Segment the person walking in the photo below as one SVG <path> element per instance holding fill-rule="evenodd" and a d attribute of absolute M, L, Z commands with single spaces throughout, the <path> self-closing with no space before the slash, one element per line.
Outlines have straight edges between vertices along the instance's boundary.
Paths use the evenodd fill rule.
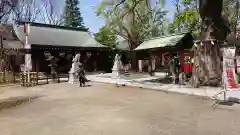
<path fill-rule="evenodd" d="M 77 70 L 79 81 L 79 87 L 85 86 L 85 83 L 87 80 L 85 76 L 85 73 L 83 65 L 80 63 L 79 65 L 79 69 Z"/>

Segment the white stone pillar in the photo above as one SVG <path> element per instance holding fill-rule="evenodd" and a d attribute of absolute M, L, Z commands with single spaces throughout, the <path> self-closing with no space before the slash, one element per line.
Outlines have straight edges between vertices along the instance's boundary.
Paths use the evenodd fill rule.
<path fill-rule="evenodd" d="M 143 60 L 138 60 L 138 64 L 139 72 L 142 72 L 142 69 L 143 65 L 141 64 L 143 64 L 142 61 Z"/>
<path fill-rule="evenodd" d="M 155 71 L 156 67 L 156 57 L 154 55 L 151 60 L 152 64 L 152 71 Z"/>
<path fill-rule="evenodd" d="M 162 55 L 162 66 L 164 66 L 165 62 L 165 58 L 163 53 Z"/>

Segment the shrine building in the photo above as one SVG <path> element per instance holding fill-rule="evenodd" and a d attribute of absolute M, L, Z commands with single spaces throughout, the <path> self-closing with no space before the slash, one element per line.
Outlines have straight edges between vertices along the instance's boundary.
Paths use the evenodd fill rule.
<path fill-rule="evenodd" d="M 105 70 L 109 70 L 112 65 L 107 66 L 104 62 L 108 57 L 109 48 L 99 43 L 88 33 L 88 29 L 72 28 L 69 27 L 52 25 L 36 23 L 28 23 L 29 27 L 28 30 L 29 32 L 27 37 L 30 48 L 28 49 L 25 48 L 25 53 L 30 53 L 32 60 L 32 72 L 50 72 L 49 62 L 45 59 L 49 55 L 56 57 L 59 61 L 57 63 L 58 67 L 56 72 L 63 73 L 68 73 L 71 67 L 73 57 L 78 53 L 82 54 L 81 55 L 80 61 L 84 63 L 88 71 Z M 26 22 L 17 22 L 12 26 L 16 36 L 24 46 L 26 42 L 26 37 L 25 26 Z"/>

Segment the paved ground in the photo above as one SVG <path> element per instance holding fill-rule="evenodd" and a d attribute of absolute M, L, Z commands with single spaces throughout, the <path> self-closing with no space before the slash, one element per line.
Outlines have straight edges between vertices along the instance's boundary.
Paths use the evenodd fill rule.
<path fill-rule="evenodd" d="M 158 91 L 135 88 L 123 87 L 116 88 L 115 85 L 94 83 L 92 87 L 78 88 L 74 85 L 63 83 L 64 84 L 46 85 L 35 87 L 25 90 L 25 94 L 42 96 L 26 103 L 13 108 L 4 109 L 0 111 L 0 123 L 1 135 L 239 135 L 240 131 L 240 109 L 239 105 L 228 107 L 220 106 L 214 110 L 212 108 L 213 101 L 198 97 L 168 93 Z M 23 91 L 24 89 L 13 90 L 0 88 L 1 94 L 6 96 L 14 91 Z"/>
<path fill-rule="evenodd" d="M 184 94 L 195 95 L 211 98 L 216 97 L 216 95 L 218 99 L 224 99 L 224 95 L 223 93 L 219 94 L 219 92 L 223 91 L 223 88 L 219 87 L 218 88 L 210 87 L 205 87 L 201 86 L 200 88 L 192 88 L 191 86 L 187 85 L 181 85 L 171 84 L 173 83 L 168 84 L 152 82 L 150 81 L 162 78 L 165 76 L 163 73 L 158 73 L 158 76 L 149 76 L 147 77 L 134 79 L 118 78 L 111 76 L 113 77 L 105 77 L 111 75 L 111 73 L 108 74 L 92 75 L 86 77 L 92 81 L 97 82 L 115 84 L 123 84 L 127 86 L 130 86 L 148 89 L 158 90 L 168 92 L 175 92 Z M 237 92 L 231 91 L 232 92 L 227 92 L 226 97 L 226 99 L 234 97 L 240 99 L 240 94 L 237 90 Z"/>

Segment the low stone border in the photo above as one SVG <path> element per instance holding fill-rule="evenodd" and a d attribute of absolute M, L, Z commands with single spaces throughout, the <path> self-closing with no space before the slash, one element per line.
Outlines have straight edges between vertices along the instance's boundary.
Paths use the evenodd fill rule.
<path fill-rule="evenodd" d="M 186 85 L 182 85 L 166 84 L 155 83 L 149 82 L 145 82 L 134 80 L 127 80 L 111 78 L 106 78 L 94 76 L 88 76 L 88 77 L 91 81 L 105 83 L 115 84 L 121 86 L 126 86 L 137 87 L 141 88 L 157 90 L 165 92 L 171 92 L 185 94 L 198 96 L 205 97 L 212 99 L 216 99 L 214 96 L 223 90 L 220 88 L 214 88 L 206 87 L 196 88 L 186 87 Z M 223 97 L 223 95 L 222 94 L 217 96 L 218 99 L 222 99 Z M 142 79 L 137 79 L 140 80 Z M 143 78 L 142 80 L 144 80 Z"/>

